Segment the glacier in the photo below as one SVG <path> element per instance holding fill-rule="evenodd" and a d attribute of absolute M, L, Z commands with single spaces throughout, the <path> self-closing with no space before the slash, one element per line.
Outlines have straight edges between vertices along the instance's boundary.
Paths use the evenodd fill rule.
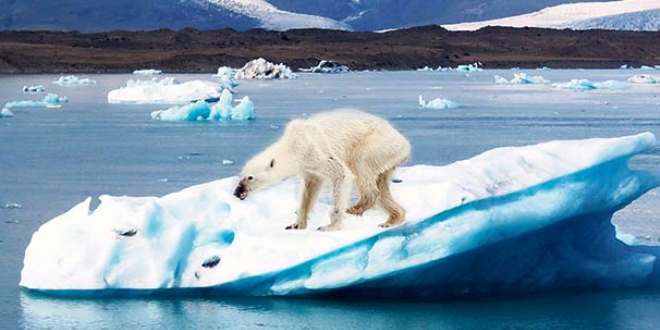
<path fill-rule="evenodd" d="M 445 166 L 415 165 L 400 168 L 393 179 L 392 193 L 407 211 L 406 223 L 386 230 L 377 226 L 386 215 L 381 210 L 369 210 L 361 217 L 348 216 L 342 231 L 320 232 L 312 229 L 295 231 L 283 230 L 295 217 L 300 181 L 292 179 L 258 192 L 251 200 L 240 201 L 231 195 L 238 177 L 230 177 L 194 186 L 160 197 L 101 196 L 88 198 L 65 213 L 43 224 L 33 235 L 25 253 L 20 285 L 28 292 L 68 297 L 87 296 L 189 295 L 273 296 L 308 295 L 398 297 L 453 297 L 546 292 L 558 290 L 660 287 L 660 246 L 641 246 L 612 226 L 611 215 L 660 184 L 660 174 L 655 170 L 633 170 L 627 165 L 632 156 L 657 151 L 657 138 L 649 132 L 630 136 L 576 140 L 556 140 L 527 146 L 497 148 Z M 310 216 L 310 229 L 325 222 L 331 197 L 324 191 Z"/>

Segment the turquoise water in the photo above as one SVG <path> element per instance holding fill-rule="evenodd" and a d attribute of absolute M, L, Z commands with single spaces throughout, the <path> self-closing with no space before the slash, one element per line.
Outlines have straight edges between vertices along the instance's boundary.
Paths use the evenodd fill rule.
<path fill-rule="evenodd" d="M 379 72 L 327 76 L 303 74 L 300 79 L 287 81 L 245 81 L 237 89 L 239 98 L 247 94 L 255 103 L 256 121 L 250 124 L 166 123 L 151 120 L 149 112 L 169 107 L 160 105 L 111 105 L 106 102 L 107 92 L 122 85 L 131 75 L 79 75 L 99 81 L 95 86 L 68 88 L 51 84 L 59 75 L 0 76 L 0 103 L 28 99 L 41 99 L 43 94 L 22 94 L 22 85 L 44 85 L 48 90 L 71 100 L 60 109 L 14 109 L 14 117 L 0 119 L 0 317 L 2 329 L 225 329 L 388 329 L 409 327 L 425 329 L 660 329 L 660 291 L 567 292 L 523 297 L 488 297 L 464 300 L 407 301 L 210 297 L 201 298 L 57 299 L 27 294 L 18 287 L 24 251 L 33 232 L 41 225 L 90 196 L 106 195 L 157 196 L 238 173 L 244 160 L 281 134 L 279 128 L 294 116 L 344 106 L 357 106 L 388 118 L 411 139 L 414 154 L 409 164 L 443 165 L 473 156 L 494 147 L 523 145 L 557 139 L 622 136 L 648 131 L 660 135 L 660 86 L 633 86 L 627 89 L 582 92 L 562 91 L 546 86 L 501 86 L 493 84 L 494 73 L 510 78 L 515 71 L 486 71 L 477 73 Z M 657 188 L 614 216 L 618 226 L 648 244 L 660 245 L 660 195 Z M 576 78 L 625 80 L 639 70 L 553 70 L 527 73 L 540 74 L 556 83 Z M 427 99 L 442 97 L 463 104 L 463 108 L 438 111 L 418 110 L 417 97 L 421 94 Z M 657 150 L 633 160 L 632 166 L 658 170 L 660 155 Z M 176 75 L 181 79 L 209 79 L 209 75 Z M 221 165 L 223 159 L 233 160 L 235 164 Z"/>

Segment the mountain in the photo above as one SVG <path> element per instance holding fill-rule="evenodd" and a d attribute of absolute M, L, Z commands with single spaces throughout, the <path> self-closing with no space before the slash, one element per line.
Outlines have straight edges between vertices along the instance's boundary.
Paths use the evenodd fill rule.
<path fill-rule="evenodd" d="M 187 27 L 193 27 L 204 30 L 228 27 L 240 30 L 252 28 L 259 23 L 254 19 L 238 13 L 221 10 L 204 0 L 143 0 L 139 1 L 129 0 L 97 1 L 77 0 L 0 0 L 0 7 L 4 8 L 0 13 L 0 30 L 75 30 L 83 32 L 95 32 L 121 29 L 126 30 L 153 30 L 163 28 L 179 29 Z"/>
<path fill-rule="evenodd" d="M 616 1 L 593 3 L 573 3 L 544 8 L 538 11 L 516 16 L 484 21 L 445 25 L 442 26 L 450 30 L 475 30 L 487 26 L 534 27 L 559 28 L 586 29 L 597 29 L 636 30 L 656 31 L 660 30 L 660 1 L 638 0 L 622 0 Z"/>
<path fill-rule="evenodd" d="M 614 30 L 656 31 L 660 31 L 660 9 L 614 15 L 597 18 L 584 20 L 572 23 L 568 26 L 575 29 L 594 29 L 596 28 Z"/>
<path fill-rule="evenodd" d="M 574 0 L 546 0 L 524 1 L 496 0 L 182 0 L 145 0 L 141 1 L 117 0 L 110 1 L 106 0 L 0 0 L 0 30 L 76 30 L 82 32 L 94 32 L 114 30 L 152 30 L 164 28 L 177 29 L 188 27 L 203 30 L 210 30 L 229 27 L 238 30 L 261 28 L 280 31 L 298 28 L 316 28 L 342 30 L 372 31 L 435 24 L 440 25 L 479 21 L 487 25 L 493 25 L 503 18 L 502 25 L 526 15 L 530 20 L 525 25 L 540 26 L 534 20 L 555 6 L 572 2 Z M 629 0 L 598 2 L 594 0 L 583 0 L 579 8 L 586 8 L 587 13 L 602 13 L 599 8 L 624 7 L 638 11 L 660 9 L 660 0 Z M 604 15 L 587 17 L 580 12 L 567 12 L 570 23 L 603 26 L 620 26 L 634 28 L 638 25 L 615 25 Z M 624 22 L 630 17 L 614 17 L 631 11 L 611 11 L 612 20 Z M 647 13 L 647 20 L 653 19 L 657 14 Z M 596 18 L 603 21 L 587 21 Z M 651 22 L 643 26 L 655 26 Z M 558 25 L 565 28 L 570 25 Z"/>

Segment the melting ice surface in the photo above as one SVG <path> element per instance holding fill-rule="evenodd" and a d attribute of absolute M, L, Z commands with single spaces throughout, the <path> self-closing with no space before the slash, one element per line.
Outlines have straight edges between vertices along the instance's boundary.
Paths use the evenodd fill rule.
<path fill-rule="evenodd" d="M 151 113 L 152 119 L 167 121 L 245 121 L 254 119 L 254 105 L 248 96 L 244 96 L 236 106 L 232 105 L 233 99 L 233 95 L 228 89 L 224 89 L 218 102 L 213 104 L 202 100 L 182 106 L 175 106 L 165 110 L 158 110 Z"/>
<path fill-rule="evenodd" d="M 214 82 L 197 80 L 182 82 L 170 77 L 166 77 L 160 80 L 156 78 L 149 80 L 129 80 L 120 88 L 109 91 L 107 96 L 109 103 L 183 103 L 200 100 L 216 99 L 220 97 L 222 86 Z"/>
<path fill-rule="evenodd" d="M 408 212 L 404 225 L 384 230 L 377 226 L 386 216 L 381 210 L 370 210 L 361 217 L 348 217 L 341 232 L 320 232 L 313 229 L 326 223 L 330 201 L 325 191 L 311 214 L 310 229 L 299 231 L 283 230 L 296 216 L 299 181 L 290 180 L 255 193 L 243 202 L 231 196 L 237 177 L 231 177 L 195 186 L 161 197 L 100 197 L 101 202 L 95 209 L 90 198 L 39 227 L 26 250 L 20 285 L 31 290 L 62 295 L 194 293 L 225 295 L 274 295 L 323 294 L 438 297 L 525 292 L 562 289 L 660 286 L 660 248 L 620 241 L 611 222 L 612 214 L 660 183 L 659 174 L 629 169 L 629 158 L 656 148 L 656 138 L 651 132 L 619 138 L 555 141 L 522 147 L 496 148 L 474 157 L 442 167 L 422 165 L 400 168 L 392 185 L 392 192 Z"/>

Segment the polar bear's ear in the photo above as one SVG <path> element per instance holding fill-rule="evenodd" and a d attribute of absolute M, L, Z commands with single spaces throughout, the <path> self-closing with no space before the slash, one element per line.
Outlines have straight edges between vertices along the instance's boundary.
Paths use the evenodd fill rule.
<path fill-rule="evenodd" d="M 274 166 L 275 159 L 272 159 L 270 163 L 270 168 L 273 168 Z"/>

